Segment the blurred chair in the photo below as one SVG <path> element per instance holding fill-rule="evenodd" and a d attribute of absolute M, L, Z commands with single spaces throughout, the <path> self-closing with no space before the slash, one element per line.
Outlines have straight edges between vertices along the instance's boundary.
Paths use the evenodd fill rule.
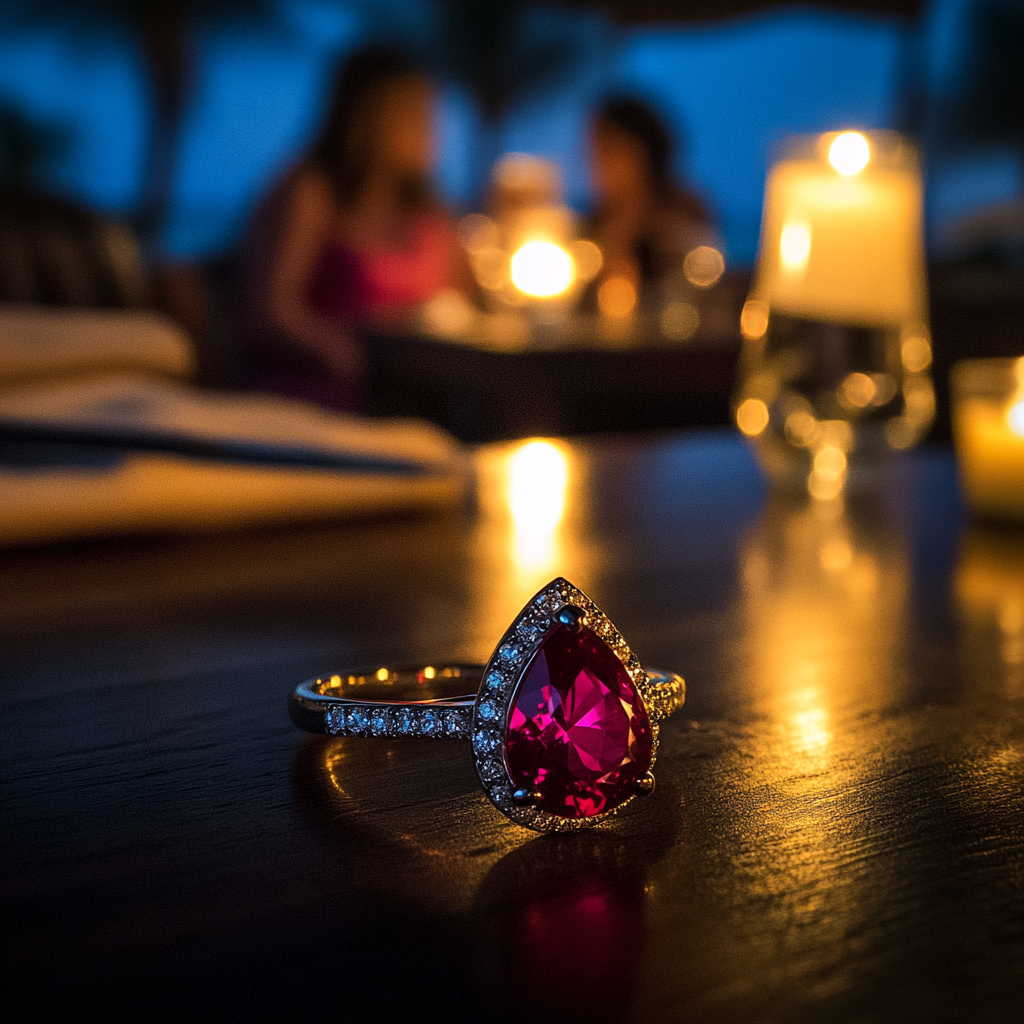
<path fill-rule="evenodd" d="M 0 191 L 0 302 L 116 309 L 142 307 L 152 302 L 153 288 L 145 269 L 139 246 L 131 230 L 69 201 L 32 190 L 11 188 Z"/>

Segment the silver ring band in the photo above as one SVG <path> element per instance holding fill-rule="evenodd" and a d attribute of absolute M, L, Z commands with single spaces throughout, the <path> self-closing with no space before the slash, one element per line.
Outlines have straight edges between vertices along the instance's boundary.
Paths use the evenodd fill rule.
<path fill-rule="evenodd" d="M 364 669 L 313 678 L 298 685 L 289 698 L 289 712 L 293 722 L 306 731 L 321 734 L 388 738 L 469 739 L 474 705 L 478 688 L 485 669 L 484 665 L 441 665 Z M 685 683 L 678 674 L 646 668 L 652 700 L 647 711 L 654 722 L 664 719 L 681 706 L 685 697 Z"/>

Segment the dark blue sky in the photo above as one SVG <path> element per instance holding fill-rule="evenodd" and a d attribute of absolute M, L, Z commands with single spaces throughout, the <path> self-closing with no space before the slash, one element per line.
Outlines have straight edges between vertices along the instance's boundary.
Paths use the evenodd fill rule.
<path fill-rule="evenodd" d="M 750 262 L 754 256 L 769 144 L 788 132 L 891 126 L 895 111 L 899 65 L 909 30 L 898 22 L 801 10 L 787 10 L 746 19 L 694 27 L 637 29 L 624 34 L 568 86 L 515 110 L 502 131 L 504 148 L 547 154 L 563 164 L 569 201 L 581 210 L 588 203 L 583 140 L 588 108 L 603 92 L 629 90 L 652 99 L 687 138 L 681 171 L 704 193 L 719 216 L 728 255 L 733 261 Z M 167 247 L 182 257 L 211 254 L 231 244 L 257 196 L 302 148 L 316 122 L 324 86 L 337 57 L 359 42 L 363 29 L 355 15 L 308 0 L 285 0 L 281 8 L 289 31 L 258 34 L 206 34 L 199 45 L 200 82 L 181 147 L 176 209 Z M 0 40 L 0 93 L 42 118 L 70 125 L 75 142 L 52 176 L 55 184 L 91 203 L 116 212 L 130 209 L 138 194 L 145 112 L 141 70 L 129 47 L 114 42 L 82 44 L 42 30 Z M 472 200 L 476 117 L 469 98 L 449 89 L 443 93 L 440 126 L 442 160 L 439 185 L 452 202 L 463 207 Z M 926 31 L 930 56 L 938 66 L 955 51 L 957 12 L 970 0 L 934 0 Z M 971 179 L 980 198 L 1012 188 L 1017 168 L 991 167 Z M 952 209 L 967 202 L 954 188 Z"/>

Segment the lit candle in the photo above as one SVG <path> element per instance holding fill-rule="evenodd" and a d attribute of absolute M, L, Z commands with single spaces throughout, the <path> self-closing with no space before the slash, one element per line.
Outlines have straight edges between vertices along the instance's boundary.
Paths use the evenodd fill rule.
<path fill-rule="evenodd" d="M 810 153 L 807 159 L 787 159 L 774 164 L 767 180 L 756 298 L 769 303 L 772 310 L 803 318 L 871 325 L 899 324 L 924 317 L 925 283 L 922 238 L 922 190 L 915 163 L 900 152 L 899 159 L 878 159 L 863 134 L 851 132 L 821 138 L 819 146 L 827 149 L 827 160 Z"/>
<path fill-rule="evenodd" d="M 1024 357 L 1016 359 L 986 359 L 960 362 L 954 367 L 951 379 L 953 387 L 953 424 L 962 485 L 970 507 L 980 514 L 1024 524 Z"/>
<path fill-rule="evenodd" d="M 928 371 L 931 360 L 923 236 L 922 189 L 916 149 L 894 132 L 844 132 L 789 139 L 767 178 L 758 261 L 753 287 L 739 322 L 745 343 L 740 386 L 733 402 L 738 427 L 752 439 L 762 465 L 781 487 L 805 487 L 815 499 L 835 500 L 847 486 L 863 487 L 878 479 L 876 469 L 891 449 L 907 449 L 922 439 L 934 416 L 934 395 Z"/>

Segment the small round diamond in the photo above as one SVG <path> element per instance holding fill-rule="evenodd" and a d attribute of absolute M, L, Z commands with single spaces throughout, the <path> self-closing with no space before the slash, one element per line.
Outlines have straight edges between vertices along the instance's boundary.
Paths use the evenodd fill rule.
<path fill-rule="evenodd" d="M 335 735 L 343 734 L 345 730 L 345 711 L 343 705 L 333 705 L 327 710 L 325 718 L 326 729 L 328 733 Z"/>
<path fill-rule="evenodd" d="M 440 713 L 434 710 L 428 710 L 423 713 L 421 720 L 421 725 L 422 735 L 429 738 L 436 738 L 442 734 L 442 725 Z"/>
<path fill-rule="evenodd" d="M 520 640 L 526 645 L 531 646 L 543 637 L 544 627 L 535 623 L 527 623 L 520 627 L 518 634 Z"/>
<path fill-rule="evenodd" d="M 442 727 L 443 735 L 448 738 L 459 738 L 462 732 L 460 716 L 457 711 L 452 710 L 442 712 Z"/>
<path fill-rule="evenodd" d="M 501 659 L 507 664 L 515 663 L 520 656 L 521 652 L 519 647 L 514 644 L 508 644 L 501 648 L 500 655 Z"/>
<path fill-rule="evenodd" d="M 480 768 L 480 773 L 485 781 L 492 782 L 506 777 L 506 772 L 503 764 L 498 758 L 489 758 L 482 762 Z"/>
<path fill-rule="evenodd" d="M 415 712 L 411 709 L 407 708 L 403 708 L 398 711 L 395 721 L 395 725 L 398 735 L 406 736 L 413 735 L 416 729 L 417 719 Z"/>
<path fill-rule="evenodd" d="M 499 697 L 503 696 L 507 689 L 507 682 L 503 674 L 497 671 L 491 671 L 486 678 L 486 687 L 489 692 Z"/>
<path fill-rule="evenodd" d="M 387 709 L 377 708 L 371 712 L 369 724 L 371 734 L 378 737 L 388 735 L 390 730 L 390 716 Z"/>
<path fill-rule="evenodd" d="M 367 710 L 363 708 L 349 708 L 346 712 L 346 729 L 349 734 L 358 735 L 365 734 L 368 729 L 368 722 L 369 718 Z"/>
<path fill-rule="evenodd" d="M 498 736 L 493 733 L 481 730 L 476 732 L 474 739 L 474 744 L 477 750 L 482 753 L 490 753 L 497 749 L 499 742 Z"/>
<path fill-rule="evenodd" d="M 477 712 L 478 719 L 482 722 L 490 724 L 496 722 L 499 716 L 498 706 L 493 701 L 483 701 L 479 706 Z"/>

